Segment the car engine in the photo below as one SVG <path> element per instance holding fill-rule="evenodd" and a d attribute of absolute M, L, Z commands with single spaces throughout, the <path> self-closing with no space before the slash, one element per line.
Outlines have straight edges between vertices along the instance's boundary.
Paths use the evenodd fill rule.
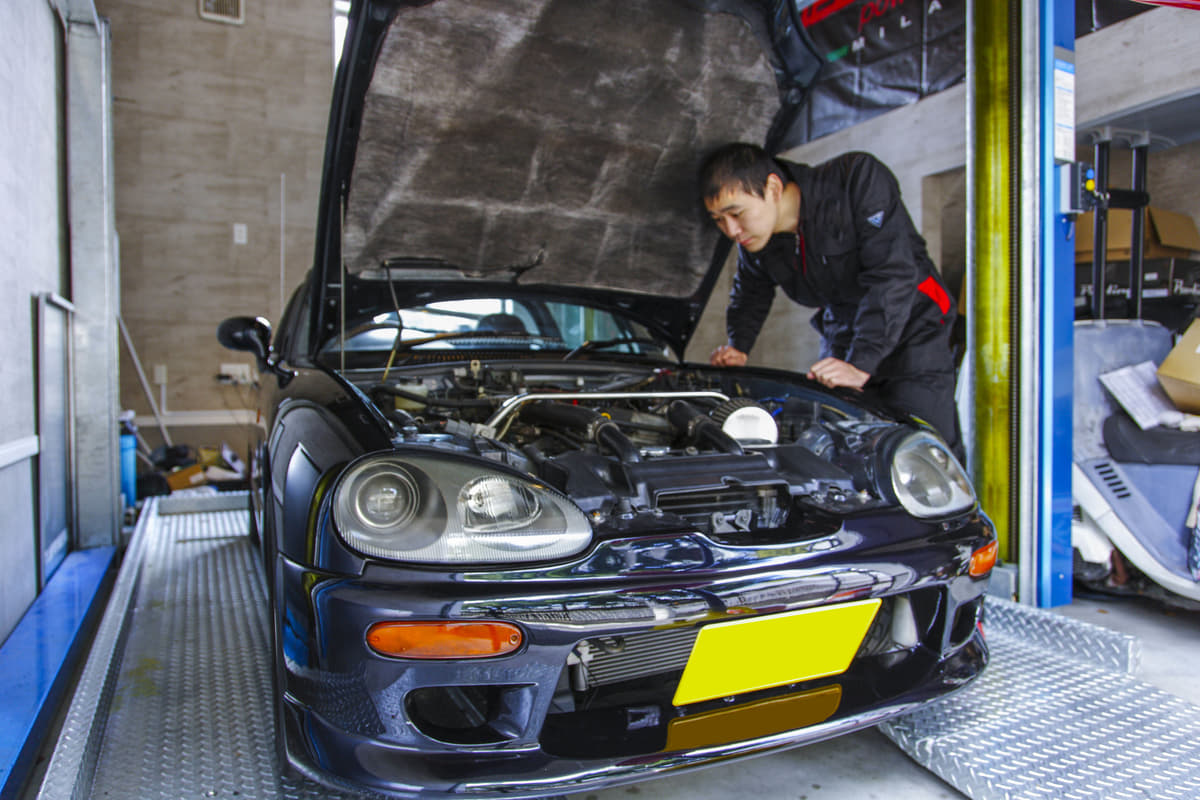
<path fill-rule="evenodd" d="M 659 526 L 670 521 L 717 536 L 732 535 L 744 543 L 747 534 L 781 529 L 798 499 L 810 514 L 840 515 L 888 505 L 887 480 L 879 456 L 899 426 L 809 385 L 771 379 L 734 379 L 719 370 L 641 368 L 613 374 L 611 366 L 577 365 L 551 373 L 530 370 L 526 364 L 506 369 L 473 361 L 469 366 L 423 367 L 420 372 L 359 384 L 394 426 L 397 443 L 452 449 L 488 458 L 535 476 L 569 497 L 596 521 L 626 528 L 646 514 Z"/>

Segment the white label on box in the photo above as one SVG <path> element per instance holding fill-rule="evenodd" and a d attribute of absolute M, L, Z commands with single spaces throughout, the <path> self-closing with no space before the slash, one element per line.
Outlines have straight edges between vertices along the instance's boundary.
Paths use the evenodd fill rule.
<path fill-rule="evenodd" d="M 1157 272 L 1148 272 L 1144 274 L 1144 281 L 1150 281 L 1157 280 L 1159 276 Z"/>

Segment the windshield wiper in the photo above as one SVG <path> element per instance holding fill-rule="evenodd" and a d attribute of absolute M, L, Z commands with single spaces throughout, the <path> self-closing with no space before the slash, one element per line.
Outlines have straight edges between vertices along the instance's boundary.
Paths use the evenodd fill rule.
<path fill-rule="evenodd" d="M 658 348 L 666 348 L 665 344 L 658 340 L 645 337 L 619 337 L 603 340 L 592 340 L 586 341 L 567 353 L 562 360 L 568 360 L 580 353 L 598 349 L 603 349 L 623 344 L 649 345 Z"/>

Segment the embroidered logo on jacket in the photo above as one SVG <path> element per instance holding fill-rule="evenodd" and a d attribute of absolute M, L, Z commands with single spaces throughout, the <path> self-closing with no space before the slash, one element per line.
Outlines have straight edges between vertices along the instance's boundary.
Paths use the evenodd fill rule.
<path fill-rule="evenodd" d="M 884 211 L 879 211 L 867 217 L 867 222 L 877 228 L 881 228 L 884 218 Z"/>

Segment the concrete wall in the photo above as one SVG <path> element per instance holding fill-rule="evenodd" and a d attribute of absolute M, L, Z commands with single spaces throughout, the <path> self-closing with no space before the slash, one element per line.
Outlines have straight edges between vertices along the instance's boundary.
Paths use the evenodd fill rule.
<path fill-rule="evenodd" d="M 848 150 L 867 150 L 879 156 L 897 175 L 907 207 L 929 243 L 936 262 L 963 241 L 946 222 L 965 218 L 949 204 L 960 203 L 965 195 L 952 189 L 957 176 L 966 168 L 966 88 L 961 85 L 797 148 L 787 155 L 797 160 L 816 163 Z M 1200 12 L 1158 7 L 1077 40 L 1076 129 L 1128 109 L 1145 106 L 1200 90 L 1200 58 L 1196 58 L 1196 43 L 1200 41 Z M 792 305 L 785 299 L 777 300 L 750 361 L 755 364 L 805 370 L 817 354 L 817 338 L 806 322 L 812 311 Z M 1147 182 L 1155 205 L 1187 213 L 1200 222 L 1200 192 L 1195 192 L 1195 182 L 1200 173 L 1200 145 L 1191 144 L 1151 154 Z M 690 359 L 706 358 L 712 347 L 723 341 L 724 299 L 728 296 L 731 274 L 727 268 L 701 321 L 701 331 L 687 354 Z M 1112 162 L 1113 186 L 1127 181 L 1128 169 L 1115 147 Z M 927 203 L 924 194 L 927 185 L 938 196 Z M 1081 160 L 1091 160 L 1089 151 L 1077 154 Z"/>
<path fill-rule="evenodd" d="M 225 350 L 215 340 L 216 324 L 231 314 L 261 314 L 278 319 L 281 293 L 289 294 L 309 269 L 332 70 L 332 0 L 257 0 L 245 3 L 246 23 L 233 26 L 199 19 L 195 2 L 162 3 L 155 0 L 97 0 L 97 12 L 109 19 L 112 39 L 117 230 L 120 236 L 121 309 L 156 404 L 164 405 L 171 440 L 201 447 L 227 442 L 244 453 L 245 421 L 254 422 L 253 395 L 246 387 L 223 386 L 214 379 L 222 363 L 254 363 L 248 355 Z M 146 419 L 152 410 L 126 347 L 121 343 L 121 404 Z M 156 426 L 143 420 L 141 428 L 152 445 L 161 441 Z M 166 385 L 154 384 L 155 366 L 165 367 Z M 235 225 L 245 225 L 245 244 L 235 243 Z M 285 259 L 281 275 L 281 237 Z"/>
<path fill-rule="evenodd" d="M 5 222 L 0 228 L 0 338 L 4 343 L 4 355 L 0 360 L 0 376 L 5 412 L 0 418 L 0 450 L 28 441 L 37 434 L 35 404 L 35 295 L 46 292 L 65 294 L 66 257 L 62 223 L 64 214 L 62 158 L 61 86 L 62 28 L 49 2 L 0 2 L 0 216 Z M 0 468 L 0 508 L 4 509 L 0 532 L 0 641 L 7 636 L 36 593 L 34 458 L 16 457 Z"/>

